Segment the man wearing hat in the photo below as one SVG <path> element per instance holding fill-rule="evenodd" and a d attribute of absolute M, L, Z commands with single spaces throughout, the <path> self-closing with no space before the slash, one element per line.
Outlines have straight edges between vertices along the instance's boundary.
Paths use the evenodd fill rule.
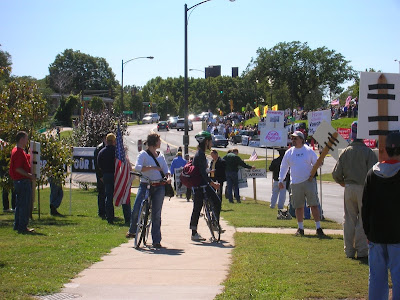
<path fill-rule="evenodd" d="M 99 152 L 97 160 L 98 166 L 101 171 L 103 176 L 102 178 L 105 188 L 105 210 L 106 218 L 109 224 L 113 224 L 114 220 L 114 209 L 113 202 L 114 184 L 115 162 L 116 141 L 116 137 L 113 133 L 109 133 L 106 137 L 106 147 Z"/>
<path fill-rule="evenodd" d="M 345 188 L 344 193 L 344 220 L 343 224 L 344 244 L 344 249 L 345 253 L 348 258 L 355 258 L 357 253 L 357 258 L 364 258 L 368 256 L 368 243 L 362 227 L 362 222 L 361 209 L 364 183 L 367 173 L 378 160 L 372 150 L 365 145 L 362 139 L 357 139 L 357 120 L 351 126 L 352 130 L 351 135 L 353 142 L 342 151 L 332 173 L 333 179 L 339 184 Z"/>
<path fill-rule="evenodd" d="M 290 168 L 290 173 L 292 197 L 292 203 L 296 213 L 296 217 L 298 224 L 297 236 L 304 236 L 304 227 L 303 223 L 305 198 L 307 199 L 307 204 L 311 209 L 316 225 L 316 234 L 319 236 L 324 236 L 323 230 L 320 226 L 320 215 L 318 207 L 318 199 L 315 186 L 315 177 L 312 182 L 308 180 L 313 167 L 317 162 L 317 156 L 311 148 L 305 145 L 305 141 L 303 133 L 299 131 L 295 131 L 291 136 L 292 144 L 293 146 L 287 150 L 282 160 L 281 167 L 279 174 L 279 189 L 285 189 L 284 181 L 289 168 Z"/>
<path fill-rule="evenodd" d="M 369 299 L 388 299 L 389 290 L 388 285 L 388 269 L 390 269 L 392 284 L 392 299 L 400 299 L 400 225 L 399 218 L 400 204 L 399 197 L 400 175 L 400 133 L 391 133 L 387 136 L 385 148 L 388 156 L 387 160 L 377 163 L 368 171 L 365 182 L 362 199 L 362 219 L 364 231 L 369 241 Z"/>

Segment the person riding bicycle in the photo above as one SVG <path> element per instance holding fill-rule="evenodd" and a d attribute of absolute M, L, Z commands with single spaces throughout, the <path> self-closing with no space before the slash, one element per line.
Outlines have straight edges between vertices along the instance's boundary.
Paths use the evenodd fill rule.
<path fill-rule="evenodd" d="M 212 138 L 210 133 L 206 131 L 202 131 L 195 136 L 196 139 L 199 144 L 198 146 L 198 150 L 195 155 L 193 161 L 193 165 L 199 169 L 201 176 L 201 181 L 200 186 L 207 185 L 206 189 L 207 195 L 211 201 L 215 210 L 216 217 L 219 221 L 219 217 L 221 206 L 221 201 L 214 190 L 211 187 L 211 186 L 217 190 L 220 185 L 209 178 L 207 172 L 208 165 L 205 153 L 205 151 L 211 149 L 212 142 Z M 190 222 L 190 228 L 192 231 L 191 240 L 196 241 L 203 241 L 206 240 L 198 234 L 197 229 L 200 214 L 203 204 L 203 190 L 199 187 L 194 187 L 194 204 Z"/>

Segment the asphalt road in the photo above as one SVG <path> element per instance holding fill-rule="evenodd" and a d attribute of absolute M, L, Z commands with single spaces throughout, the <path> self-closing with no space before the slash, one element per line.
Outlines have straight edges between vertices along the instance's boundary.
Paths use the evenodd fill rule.
<path fill-rule="evenodd" d="M 340 185 L 333 183 L 323 182 L 321 186 L 318 180 L 318 190 L 320 199 L 322 206 L 324 217 L 331 219 L 339 223 L 343 223 L 343 197 L 344 189 Z M 139 139 L 146 140 L 147 135 L 153 130 L 157 132 L 156 124 L 147 124 L 145 125 L 135 125 L 128 128 L 129 135 L 124 137 L 128 150 L 128 156 L 132 164 L 135 163 L 138 152 L 137 145 Z M 183 137 L 184 131 L 171 130 L 158 132 L 163 140 L 161 150 L 166 152 L 167 144 L 172 148 L 183 147 Z M 271 173 L 267 171 L 267 178 L 260 178 L 256 179 L 256 200 L 269 201 L 271 193 L 271 188 L 272 184 Z M 273 152 L 273 149 L 257 148 L 239 145 L 228 145 L 228 148 L 218 148 L 222 151 L 234 148 L 238 148 L 240 153 L 253 154 L 254 148 L 259 156 L 263 156 L 268 155 L 268 157 L 277 156 L 277 151 Z M 193 122 L 194 126 L 194 130 L 189 132 L 189 146 L 196 146 L 197 143 L 194 137 L 201 129 L 201 122 Z M 253 179 L 248 179 L 248 188 L 244 188 L 239 191 L 242 196 L 254 198 L 253 183 Z M 324 162 L 322 169 L 323 174 L 331 172 L 336 162 L 332 157 L 327 157 Z M 288 200 L 287 196 L 286 205 Z"/>

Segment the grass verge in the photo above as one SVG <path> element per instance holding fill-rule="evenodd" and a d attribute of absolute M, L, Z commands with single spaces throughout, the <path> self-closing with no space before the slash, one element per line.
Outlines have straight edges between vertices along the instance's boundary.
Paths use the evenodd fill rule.
<path fill-rule="evenodd" d="M 225 198 L 223 201 L 221 215 L 230 225 L 237 227 L 265 227 L 280 228 L 278 227 L 287 228 L 297 228 L 297 222 L 295 218 L 288 220 L 277 220 L 277 209 L 271 209 L 269 206 L 270 202 L 260 201 L 256 201 L 252 199 L 247 199 L 240 204 L 235 203 L 233 204 L 229 203 Z M 329 229 L 342 229 L 342 225 L 330 220 L 326 219 L 321 221 L 321 227 Z M 309 220 L 304 220 L 304 224 L 305 228 L 315 229 L 315 223 L 313 219 Z"/>
<path fill-rule="evenodd" d="M 233 251 L 233 260 L 228 278 L 224 283 L 225 291 L 216 297 L 217 300 L 226 299 L 354 299 L 366 299 L 368 290 L 368 265 L 360 261 L 346 258 L 343 251 L 343 240 L 341 236 L 334 236 L 324 239 L 320 239 L 316 236 L 296 237 L 292 235 L 241 233 L 235 233 L 235 247 Z"/>
<path fill-rule="evenodd" d="M 54 293 L 60 290 L 63 284 L 96 261 L 115 247 L 126 241 L 124 235 L 128 228 L 124 226 L 121 208 L 114 208 L 117 220 L 113 225 L 109 225 L 105 220 L 101 220 L 97 215 L 97 195 L 94 191 L 72 190 L 72 216 L 67 215 L 69 211 L 69 191 L 65 190 L 64 199 L 59 211 L 65 217 L 54 217 L 49 214 L 49 189 L 44 189 L 40 191 L 41 205 L 41 217 L 39 221 L 37 211 L 33 213 L 34 221 L 30 222 L 29 226 L 35 228 L 36 234 L 19 234 L 12 229 L 13 225 L 14 215 L 10 213 L 0 214 L 0 278 L 4 278 L 0 283 L 0 299 L 29 299 L 31 295 L 38 295 Z"/>

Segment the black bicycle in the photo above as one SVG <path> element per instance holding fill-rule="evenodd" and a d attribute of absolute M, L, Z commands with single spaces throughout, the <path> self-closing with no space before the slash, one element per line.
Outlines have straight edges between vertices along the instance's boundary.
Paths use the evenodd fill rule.
<path fill-rule="evenodd" d="M 206 189 L 207 185 L 202 185 L 197 189 L 201 189 L 203 193 L 203 210 L 202 214 L 210 231 L 211 235 L 211 239 L 209 239 L 213 242 L 219 242 L 222 230 L 219 221 L 215 212 L 214 206 L 210 199 L 208 197 Z"/>
<path fill-rule="evenodd" d="M 150 195 L 150 189 L 152 181 L 147 177 L 141 173 L 131 172 L 133 174 L 139 177 L 142 177 L 148 181 L 146 190 L 144 198 L 141 204 L 138 216 L 136 233 L 134 243 L 136 250 L 140 247 L 142 241 L 144 245 L 147 245 L 147 241 L 150 230 L 152 223 L 151 213 L 152 209 L 152 201 Z"/>

